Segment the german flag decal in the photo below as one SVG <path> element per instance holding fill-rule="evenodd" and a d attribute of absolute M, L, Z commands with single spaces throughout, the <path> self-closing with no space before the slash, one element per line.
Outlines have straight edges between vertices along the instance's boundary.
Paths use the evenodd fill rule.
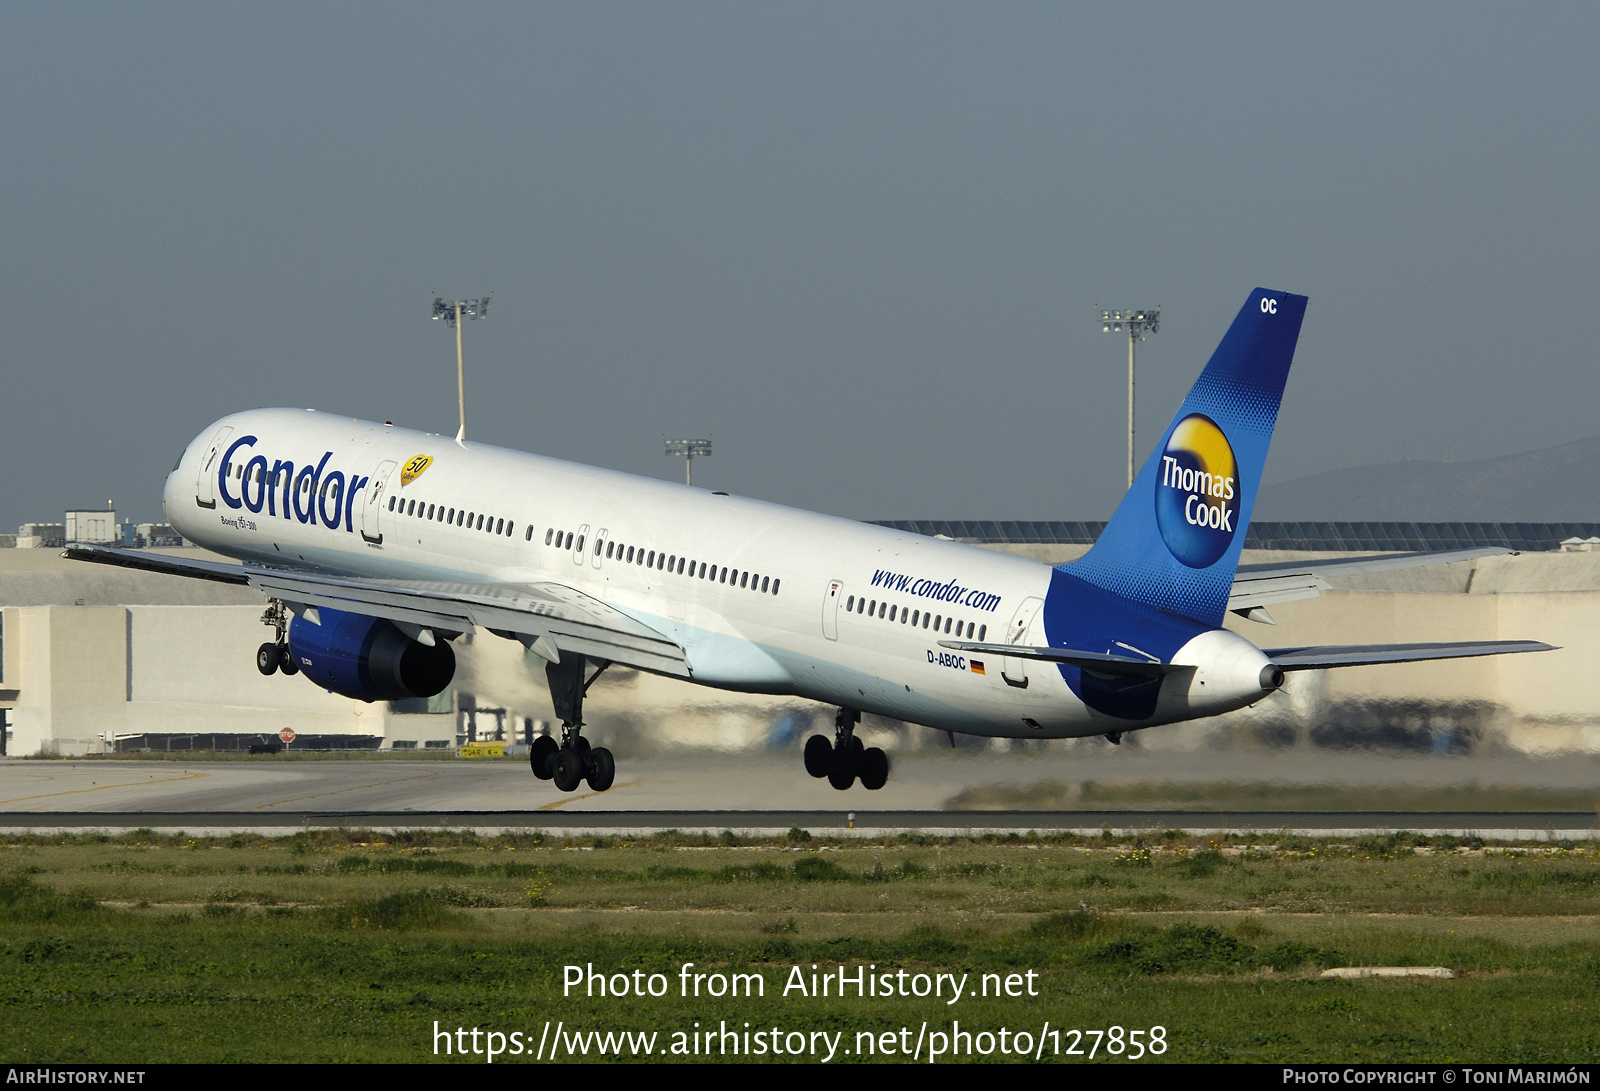
<path fill-rule="evenodd" d="M 969 660 L 971 671 L 978 675 L 984 675 L 986 674 L 983 662 L 975 659 Z"/>
<path fill-rule="evenodd" d="M 402 487 L 408 484 L 422 474 L 429 466 L 433 460 L 431 456 L 419 454 L 412 457 L 403 467 L 401 473 L 401 483 Z"/>

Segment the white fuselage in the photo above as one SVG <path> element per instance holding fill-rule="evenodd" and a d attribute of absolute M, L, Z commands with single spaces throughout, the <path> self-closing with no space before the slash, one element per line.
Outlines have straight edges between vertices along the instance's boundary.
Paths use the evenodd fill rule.
<path fill-rule="evenodd" d="M 618 609 L 684 646 L 694 682 L 738 691 L 789 694 L 938 728 L 980 735 L 1047 738 L 1100 734 L 1220 713 L 1261 698 L 1262 652 L 1227 630 L 1203 631 L 1172 659 L 1196 668 L 1167 676 L 1155 716 L 1135 723 L 1087 709 L 1051 664 L 952 652 L 939 646 L 941 639 L 1044 645 L 1041 608 L 1051 583 L 1050 566 L 994 551 L 540 456 L 312 411 L 266 409 L 234 414 L 213 424 L 192 442 L 167 480 L 164 497 L 168 520 L 187 539 L 237 559 L 377 578 L 564 584 Z M 419 455 L 432 460 L 402 485 L 402 473 Z"/>

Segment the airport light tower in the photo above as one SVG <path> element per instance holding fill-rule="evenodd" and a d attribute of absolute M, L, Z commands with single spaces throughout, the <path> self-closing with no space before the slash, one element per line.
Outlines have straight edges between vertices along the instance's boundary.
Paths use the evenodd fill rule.
<path fill-rule="evenodd" d="M 712 440 L 708 438 L 687 439 L 683 438 L 664 438 L 664 454 L 668 456 L 682 456 L 685 460 L 686 485 L 692 485 L 692 459 L 697 456 L 709 457 L 712 452 Z"/>
<path fill-rule="evenodd" d="M 1158 333 L 1161 309 L 1159 305 L 1153 309 L 1123 310 L 1100 309 L 1103 333 L 1122 332 L 1125 328 L 1128 335 L 1128 424 L 1127 483 L 1131 488 L 1135 475 L 1135 344 L 1146 339 L 1146 335 Z"/>
<path fill-rule="evenodd" d="M 491 291 L 490 295 L 476 300 L 464 300 L 446 301 L 435 295 L 432 306 L 432 320 L 444 320 L 447 326 L 455 329 L 458 363 L 458 401 L 460 426 L 456 440 L 458 444 L 464 444 L 465 434 L 464 365 L 462 339 L 462 318 L 474 319 L 486 317 L 490 299 L 495 294 Z"/>

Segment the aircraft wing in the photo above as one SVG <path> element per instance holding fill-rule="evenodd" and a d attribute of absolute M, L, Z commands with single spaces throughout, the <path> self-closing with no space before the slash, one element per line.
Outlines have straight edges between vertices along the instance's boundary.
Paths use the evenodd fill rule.
<path fill-rule="evenodd" d="M 1535 641 L 1477 641 L 1376 645 L 1357 645 L 1262 649 L 1274 665 L 1285 671 L 1318 669 L 1555 650 L 1554 646 Z"/>
<path fill-rule="evenodd" d="M 1227 605 L 1229 610 L 1251 619 L 1271 624 L 1271 618 L 1263 608 L 1269 604 L 1317 597 L 1332 586 L 1327 580 L 1338 576 L 1387 571 L 1444 564 L 1496 555 L 1514 555 L 1517 551 L 1501 547 L 1477 547 L 1459 550 L 1393 554 L 1382 556 L 1239 566 Z"/>
<path fill-rule="evenodd" d="M 424 629 L 458 634 L 479 627 L 522 641 L 552 663 L 565 651 L 674 676 L 690 677 L 685 649 L 664 635 L 597 599 L 557 583 L 489 583 L 386 580 L 176 557 L 76 544 L 63 551 L 67 558 L 167 574 L 249 586 L 284 602 L 299 615 L 320 607 L 390 619 L 415 640 Z"/>

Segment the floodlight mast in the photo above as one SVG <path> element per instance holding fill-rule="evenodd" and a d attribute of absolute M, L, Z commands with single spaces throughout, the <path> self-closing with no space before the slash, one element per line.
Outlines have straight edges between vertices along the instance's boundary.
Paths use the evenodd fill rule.
<path fill-rule="evenodd" d="M 1100 309 L 1098 303 L 1103 333 L 1122 332 L 1125 328 L 1129 336 L 1128 353 L 1128 419 L 1127 484 L 1131 488 L 1135 475 L 1135 344 L 1146 339 L 1146 334 L 1156 334 L 1159 329 L 1161 307 L 1124 310 Z"/>
<path fill-rule="evenodd" d="M 491 291 L 490 295 L 474 300 L 464 300 L 446 301 L 435 295 L 432 306 L 432 320 L 444 320 L 447 326 L 455 330 L 458 362 L 458 403 L 460 426 L 455 442 L 464 445 L 465 433 L 464 364 L 462 337 L 462 318 L 474 319 L 486 317 L 490 299 L 495 292 Z"/>
<path fill-rule="evenodd" d="M 697 456 L 709 457 L 712 452 L 712 440 L 708 438 L 687 439 L 683 438 L 667 438 L 663 437 L 664 455 L 670 456 L 681 455 L 685 460 L 685 485 L 692 485 L 692 459 Z"/>

